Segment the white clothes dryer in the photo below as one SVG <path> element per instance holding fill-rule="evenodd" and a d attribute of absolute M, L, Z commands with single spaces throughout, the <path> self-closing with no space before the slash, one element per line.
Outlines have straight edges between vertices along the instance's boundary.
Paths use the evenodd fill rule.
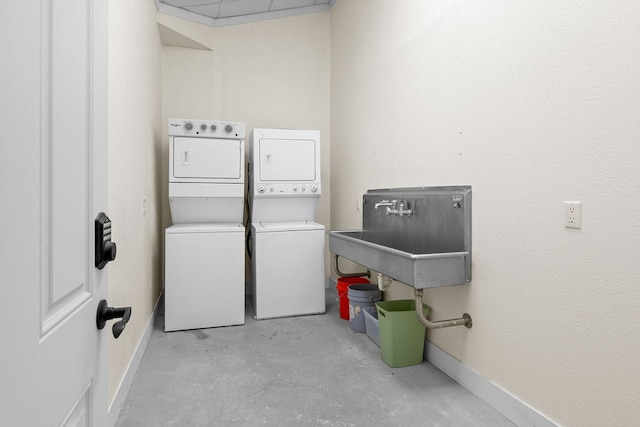
<path fill-rule="evenodd" d="M 169 195 L 171 215 L 173 224 L 190 223 L 243 222 L 244 208 L 244 192 L 245 188 L 244 171 L 245 157 L 244 152 L 245 124 L 237 122 L 226 122 L 184 119 L 169 119 Z"/>
<path fill-rule="evenodd" d="M 320 133 L 316 130 L 258 129 L 251 131 L 249 150 L 249 199 L 251 203 L 251 223 L 268 222 L 314 221 L 321 193 Z"/>

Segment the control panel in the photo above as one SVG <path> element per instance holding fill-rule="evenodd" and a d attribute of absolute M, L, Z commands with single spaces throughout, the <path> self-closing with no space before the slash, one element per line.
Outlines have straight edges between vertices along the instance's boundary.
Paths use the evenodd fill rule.
<path fill-rule="evenodd" d="M 321 188 L 320 183 L 285 183 L 281 184 L 260 183 L 255 184 L 254 193 L 255 196 L 266 196 L 264 197 L 273 196 L 319 196 L 321 193 Z"/>
<path fill-rule="evenodd" d="M 169 118 L 169 136 L 184 136 L 210 138 L 236 138 L 245 139 L 246 131 L 245 123 L 239 122 L 213 121 L 209 120 L 185 119 Z"/>

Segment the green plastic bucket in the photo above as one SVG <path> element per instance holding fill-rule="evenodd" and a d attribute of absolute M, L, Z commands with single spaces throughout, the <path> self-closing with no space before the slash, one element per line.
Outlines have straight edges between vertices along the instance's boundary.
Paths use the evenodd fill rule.
<path fill-rule="evenodd" d="M 425 340 L 425 328 L 419 321 L 415 309 L 415 300 L 392 300 L 376 302 L 378 314 L 380 345 L 381 358 L 389 366 L 395 368 L 422 364 Z M 429 312 L 429 307 L 423 304 L 423 313 L 427 316 Z"/>

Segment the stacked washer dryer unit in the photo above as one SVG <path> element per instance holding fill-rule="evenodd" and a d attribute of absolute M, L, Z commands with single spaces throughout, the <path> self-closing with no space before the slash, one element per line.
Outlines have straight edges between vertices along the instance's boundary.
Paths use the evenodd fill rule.
<path fill-rule="evenodd" d="M 250 149 L 249 193 L 251 220 L 251 250 L 253 303 L 256 319 L 260 319 L 324 313 L 325 309 L 324 244 L 325 238 L 324 226 L 314 221 L 321 192 L 320 145 L 320 131 L 306 130 L 253 129 L 250 139 Z"/>
<path fill-rule="evenodd" d="M 169 199 L 173 225 L 165 230 L 165 331 L 205 328 L 245 324 L 245 256 L 244 245 L 245 229 L 243 225 L 244 203 L 244 151 L 245 123 L 179 119 L 169 119 Z"/>

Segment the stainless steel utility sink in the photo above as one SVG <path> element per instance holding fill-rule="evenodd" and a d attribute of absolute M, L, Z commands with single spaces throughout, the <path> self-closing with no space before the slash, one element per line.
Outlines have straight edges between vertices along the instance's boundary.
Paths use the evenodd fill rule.
<path fill-rule="evenodd" d="M 457 186 L 453 187 L 427 187 L 377 190 L 370 190 L 363 196 L 363 230 L 329 231 L 329 248 L 330 252 L 418 289 L 464 284 L 471 279 L 471 186 Z"/>

